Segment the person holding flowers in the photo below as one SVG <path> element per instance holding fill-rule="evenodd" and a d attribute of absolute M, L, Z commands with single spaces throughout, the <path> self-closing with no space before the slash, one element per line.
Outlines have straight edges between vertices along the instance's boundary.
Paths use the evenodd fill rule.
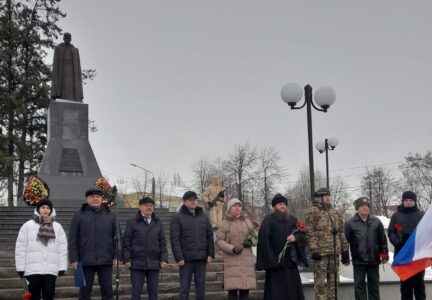
<path fill-rule="evenodd" d="M 393 245 L 395 250 L 394 256 L 396 256 L 402 248 L 413 232 L 422 218 L 424 213 L 417 208 L 417 195 L 411 191 L 405 191 L 402 195 L 402 204 L 398 206 L 397 211 L 392 215 L 388 229 L 388 236 L 390 241 Z M 425 285 L 424 280 L 425 272 L 423 271 L 404 281 L 401 281 L 400 288 L 402 300 L 412 300 L 414 294 L 416 300 L 421 300 L 426 299 Z"/>
<path fill-rule="evenodd" d="M 362 299 L 376 300 L 380 300 L 379 285 L 379 265 L 387 263 L 389 257 L 388 253 L 387 240 L 385 233 L 384 227 L 380 220 L 376 217 L 371 215 L 369 209 L 370 205 L 369 198 L 365 197 L 360 197 L 353 202 L 357 213 L 345 223 L 345 236 L 350 246 L 353 267 L 354 281 L 354 292 L 356 300 L 364 300 Z M 366 276 L 367 278 L 367 289 L 366 286 Z"/>
<path fill-rule="evenodd" d="M 16 269 L 20 277 L 29 282 L 28 287 L 28 293 L 24 294 L 27 299 L 39 300 L 38 299 L 50 300 L 54 299 L 55 293 L 55 284 L 57 276 L 62 276 L 65 272 L 67 268 L 67 239 L 64 231 L 62 225 L 55 221 L 56 213 L 50 200 L 44 199 L 36 199 L 33 203 L 36 207 L 32 218 L 23 225 L 20 229 L 16 243 L 15 254 L 15 259 Z"/>
<path fill-rule="evenodd" d="M 256 245 L 257 241 L 256 226 L 247 218 L 242 210 L 242 204 L 240 200 L 233 198 L 227 203 L 227 212 L 225 218 L 220 224 L 219 228 L 216 235 L 216 246 L 223 251 L 224 265 L 224 289 L 228 291 L 228 299 L 233 300 L 242 299 L 240 300 L 248 299 L 249 289 L 256 289 L 256 278 L 254 258 L 251 247 Z"/>
<path fill-rule="evenodd" d="M 264 299 L 271 300 L 305 300 L 301 280 L 298 269 L 298 265 L 302 264 L 308 267 L 308 262 L 305 253 L 306 242 L 304 233 L 305 229 L 304 224 L 300 222 L 297 218 L 288 213 L 288 199 L 280 194 L 276 194 L 272 200 L 272 205 L 274 212 L 264 218 L 260 227 L 258 237 L 256 269 L 261 270 L 266 270 L 264 292 Z"/>

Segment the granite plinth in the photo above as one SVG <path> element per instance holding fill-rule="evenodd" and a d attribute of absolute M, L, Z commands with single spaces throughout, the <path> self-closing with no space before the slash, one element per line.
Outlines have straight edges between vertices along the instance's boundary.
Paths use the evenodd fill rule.
<path fill-rule="evenodd" d="M 64 100 L 56 100 L 51 103 L 48 112 L 48 143 L 38 175 L 42 180 L 46 182 L 50 190 L 50 197 L 55 203 L 56 207 L 79 207 L 84 201 L 84 195 L 86 190 L 95 184 L 96 180 L 102 175 L 88 139 L 88 104 Z"/>

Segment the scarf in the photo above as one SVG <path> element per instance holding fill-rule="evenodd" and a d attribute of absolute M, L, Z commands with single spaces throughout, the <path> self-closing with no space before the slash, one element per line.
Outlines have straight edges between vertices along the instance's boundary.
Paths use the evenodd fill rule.
<path fill-rule="evenodd" d="M 55 239 L 55 233 L 52 222 L 54 221 L 52 216 L 43 217 L 35 214 L 32 219 L 38 224 L 40 224 L 39 230 L 37 236 L 37 240 L 42 242 L 45 246 L 47 246 L 50 239 Z"/>

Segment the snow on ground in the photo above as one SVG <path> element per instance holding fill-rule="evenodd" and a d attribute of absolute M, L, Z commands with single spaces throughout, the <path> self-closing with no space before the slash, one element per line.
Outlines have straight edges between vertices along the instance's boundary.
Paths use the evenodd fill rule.
<path fill-rule="evenodd" d="M 390 222 L 390 219 L 384 216 L 376 216 L 382 223 L 384 227 L 385 230 L 387 230 Z"/>

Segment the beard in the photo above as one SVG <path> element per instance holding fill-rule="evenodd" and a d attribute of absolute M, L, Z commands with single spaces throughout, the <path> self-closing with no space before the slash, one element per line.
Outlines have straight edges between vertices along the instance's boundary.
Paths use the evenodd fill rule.
<path fill-rule="evenodd" d="M 274 213 L 276 217 L 276 219 L 280 220 L 287 219 L 288 217 L 288 212 L 286 211 L 281 211 L 276 209 L 275 208 Z"/>

